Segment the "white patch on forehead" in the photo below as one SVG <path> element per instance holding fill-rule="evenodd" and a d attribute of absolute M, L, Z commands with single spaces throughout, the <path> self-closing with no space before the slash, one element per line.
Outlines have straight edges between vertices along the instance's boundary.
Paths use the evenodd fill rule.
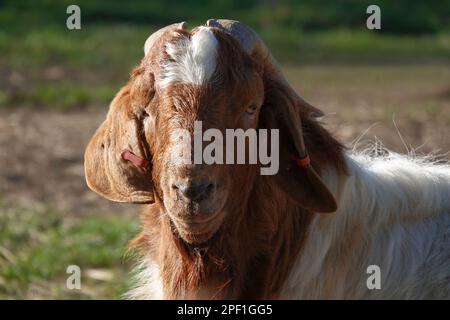
<path fill-rule="evenodd" d="M 166 52 L 173 59 L 166 62 L 163 66 L 161 77 L 158 84 L 163 88 L 174 82 L 189 83 L 200 85 L 208 82 L 211 78 L 216 68 L 217 58 L 217 52 L 219 44 L 212 31 L 205 27 L 200 27 L 198 31 L 190 38 L 184 36 L 176 41 L 166 45 Z"/>

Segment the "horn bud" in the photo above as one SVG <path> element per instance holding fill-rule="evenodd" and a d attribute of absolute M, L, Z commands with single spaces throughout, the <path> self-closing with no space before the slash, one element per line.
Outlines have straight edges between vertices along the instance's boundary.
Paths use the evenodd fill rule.
<path fill-rule="evenodd" d="M 146 39 L 144 46 L 144 52 L 146 56 L 148 52 L 150 52 L 149 51 L 159 39 L 162 35 L 168 31 L 173 30 L 179 29 L 186 30 L 187 28 L 187 22 L 184 21 L 179 23 L 175 23 L 160 29 L 155 32 Z"/>

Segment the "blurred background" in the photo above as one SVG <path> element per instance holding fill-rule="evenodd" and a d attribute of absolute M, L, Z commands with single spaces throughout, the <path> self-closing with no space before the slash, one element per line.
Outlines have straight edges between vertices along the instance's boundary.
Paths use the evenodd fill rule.
<path fill-rule="evenodd" d="M 302 0 L 199 1 L 181 0 L 124 1 L 88 0 L 62 1 L 2 0 L 0 7 L 0 298 L 39 299 L 78 299 L 119 298 L 127 288 L 132 261 L 127 254 L 127 242 L 139 231 L 138 206 L 109 203 L 87 189 L 83 173 L 83 156 L 85 145 L 105 116 L 109 101 L 128 78 L 130 70 L 143 58 L 143 42 L 157 28 L 174 22 L 187 21 L 190 27 L 205 23 L 208 18 L 226 18 L 244 21 L 259 33 L 283 67 L 291 83 L 305 99 L 326 112 L 324 120 L 328 128 L 349 147 L 361 148 L 377 140 L 396 152 L 421 154 L 432 152 L 447 160 L 450 147 L 450 1 Z M 72 264 L 81 266 L 81 290 L 66 289 L 66 267 Z M 76 3 L 81 9 L 81 30 L 66 29 L 67 7 Z M 381 30 L 366 29 L 367 7 L 376 3 L 381 9 Z"/>

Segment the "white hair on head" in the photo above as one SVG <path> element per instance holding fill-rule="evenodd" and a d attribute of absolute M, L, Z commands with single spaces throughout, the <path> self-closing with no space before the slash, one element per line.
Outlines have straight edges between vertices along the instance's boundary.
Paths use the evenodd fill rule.
<path fill-rule="evenodd" d="M 208 27 L 200 27 L 191 38 L 182 35 L 179 39 L 166 45 L 166 52 L 172 58 L 163 65 L 161 77 L 158 82 L 161 87 L 166 87 L 170 84 L 175 82 L 190 83 L 199 85 L 207 83 L 211 78 L 216 68 L 217 60 L 217 52 L 219 44 L 213 32 Z"/>

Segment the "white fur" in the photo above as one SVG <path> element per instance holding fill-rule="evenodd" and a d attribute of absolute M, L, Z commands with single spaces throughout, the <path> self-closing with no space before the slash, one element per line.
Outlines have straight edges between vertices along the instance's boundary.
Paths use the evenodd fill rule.
<path fill-rule="evenodd" d="M 164 299 L 163 285 L 159 269 L 157 265 L 148 259 L 144 259 L 135 269 L 134 283 L 134 287 L 124 295 L 125 299 L 141 300 L 145 300 Z"/>
<path fill-rule="evenodd" d="M 199 29 L 190 39 L 182 34 L 177 41 L 166 44 L 166 52 L 172 58 L 163 65 L 162 77 L 159 82 L 160 86 L 164 88 L 173 82 L 188 83 L 199 85 L 206 84 L 211 78 L 216 68 L 217 58 L 217 52 L 219 44 L 212 31 L 205 27 L 199 27 Z"/>
<path fill-rule="evenodd" d="M 302 252 L 292 270 L 282 289 L 280 299 L 408 299 L 443 298 L 450 299 L 450 166 L 434 164 L 424 159 L 416 159 L 392 153 L 384 157 L 371 157 L 366 154 L 350 154 L 345 156 L 350 173 L 348 177 L 337 175 L 335 171 L 324 172 L 324 179 L 338 200 L 338 211 L 332 214 L 317 215 L 311 226 L 310 231 Z M 157 267 L 149 262 L 143 262 L 148 265 L 148 271 L 144 268 L 137 281 L 142 286 L 133 291 L 129 297 L 140 298 L 161 298 L 163 290 Z M 369 275 L 366 271 L 369 265 L 378 265 L 381 270 L 381 289 L 369 290 L 365 284 Z"/>
<path fill-rule="evenodd" d="M 348 178 L 340 177 L 333 172 L 328 172 L 324 178 L 339 200 L 338 211 L 330 216 L 322 215 L 317 217 L 311 226 L 310 233 L 302 252 L 283 289 L 281 298 L 304 299 L 330 298 L 337 299 L 370 299 L 374 298 L 393 299 L 450 298 L 450 167 L 431 163 L 425 159 L 416 159 L 391 153 L 384 157 L 371 157 L 365 154 L 346 155 L 350 174 Z M 381 290 L 368 290 L 366 283 L 369 276 L 366 272 L 369 265 L 378 265 L 381 270 Z"/>

